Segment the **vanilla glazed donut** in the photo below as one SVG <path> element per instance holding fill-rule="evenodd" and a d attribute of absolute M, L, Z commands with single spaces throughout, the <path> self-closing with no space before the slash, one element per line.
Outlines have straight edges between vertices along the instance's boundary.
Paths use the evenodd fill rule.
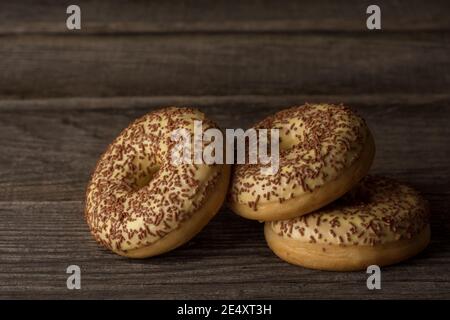
<path fill-rule="evenodd" d="M 214 128 L 214 124 L 205 118 L 204 114 L 195 109 L 171 107 L 147 114 L 129 125 L 114 141 L 107 149 L 98 162 L 87 189 L 86 198 L 85 218 L 96 241 L 119 255 L 135 258 L 143 258 L 160 254 L 173 249 L 188 241 L 200 231 L 217 212 L 224 200 L 229 181 L 230 170 L 229 166 L 220 164 L 209 165 L 203 164 L 181 164 L 176 166 L 171 163 L 171 152 L 177 142 L 172 142 L 172 131 L 179 129 L 185 129 L 192 133 L 195 120 L 203 121 L 203 129 Z"/>
<path fill-rule="evenodd" d="M 367 176 L 350 192 L 339 200 L 320 210 L 304 216 L 282 221 L 265 222 L 265 235 L 267 243 L 276 255 L 287 262 L 309 268 L 336 271 L 364 270 L 370 265 L 384 266 L 400 262 L 417 254 L 427 246 L 430 240 L 429 211 L 427 202 L 412 188 L 390 179 L 377 176 Z"/>
<path fill-rule="evenodd" d="M 342 105 L 320 104 L 305 104 L 304 106 L 289 108 L 265 119 L 256 125 L 255 129 L 279 129 L 280 142 L 279 169 L 277 173 L 272 175 L 265 175 L 260 170 L 262 165 L 248 164 L 236 165 L 232 177 L 228 202 L 233 211 L 246 218 L 262 221 L 282 220 L 306 214 L 324 206 L 346 193 L 366 175 L 373 161 L 375 150 L 373 138 L 364 120 L 348 108 Z"/>

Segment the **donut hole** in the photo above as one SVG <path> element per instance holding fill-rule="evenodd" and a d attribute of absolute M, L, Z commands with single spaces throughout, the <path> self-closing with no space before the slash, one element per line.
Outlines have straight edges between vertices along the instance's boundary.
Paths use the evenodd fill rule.
<path fill-rule="evenodd" d="M 280 134 L 279 141 L 280 150 L 287 151 L 293 148 L 299 144 L 301 144 L 296 139 L 292 132 L 288 130 L 286 130 L 282 128 L 277 128 L 280 130 Z"/>
<path fill-rule="evenodd" d="M 143 167 L 143 168 L 137 172 L 133 173 L 133 178 L 131 182 L 130 183 L 131 188 L 135 191 L 137 191 L 144 187 L 148 186 L 149 184 L 153 179 L 159 170 L 160 169 L 160 165 L 155 165 L 151 166 Z"/>

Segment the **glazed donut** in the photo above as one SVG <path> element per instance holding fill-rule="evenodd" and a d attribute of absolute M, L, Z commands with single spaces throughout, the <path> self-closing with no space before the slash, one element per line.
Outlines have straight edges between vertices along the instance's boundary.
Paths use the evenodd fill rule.
<path fill-rule="evenodd" d="M 236 165 L 232 178 L 228 201 L 233 211 L 246 218 L 262 221 L 282 220 L 306 214 L 324 206 L 346 193 L 366 175 L 373 161 L 375 150 L 373 138 L 364 120 L 349 109 L 341 105 L 321 104 L 308 104 L 281 111 L 265 119 L 256 125 L 255 129 L 279 129 L 280 142 L 279 169 L 276 174 L 266 175 L 260 171 L 262 165 L 248 164 Z"/>
<path fill-rule="evenodd" d="M 147 114 L 129 125 L 114 141 L 107 149 L 98 162 L 87 189 L 86 198 L 85 218 L 96 241 L 119 255 L 135 258 L 143 258 L 160 254 L 173 249 L 188 241 L 203 228 L 217 212 L 224 200 L 229 181 L 230 170 L 229 166 L 218 164 L 211 165 L 201 164 L 181 164 L 176 166 L 171 163 L 171 152 L 177 142 L 172 141 L 172 133 L 177 129 L 185 129 L 192 133 L 195 120 L 202 121 L 204 130 L 215 127 L 213 123 L 205 118 L 204 114 L 195 109 L 171 107 Z"/>
<path fill-rule="evenodd" d="M 399 262 L 415 255 L 426 247 L 430 239 L 429 214 L 427 202 L 413 189 L 390 179 L 376 176 L 367 176 L 350 192 L 339 200 L 320 210 L 305 216 L 283 221 L 265 222 L 265 236 L 269 246 L 277 256 L 286 261 L 293 264 L 315 269 L 338 271 L 364 270 L 370 265 L 384 266 Z"/>

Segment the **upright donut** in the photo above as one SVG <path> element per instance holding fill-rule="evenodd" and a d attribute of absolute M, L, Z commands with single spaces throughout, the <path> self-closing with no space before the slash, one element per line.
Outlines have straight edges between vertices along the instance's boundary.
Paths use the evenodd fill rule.
<path fill-rule="evenodd" d="M 384 266 L 399 262 L 415 255 L 426 247 L 430 239 L 429 212 L 427 203 L 414 189 L 393 180 L 377 176 L 366 176 L 357 187 L 343 197 L 326 207 L 313 213 L 297 218 L 281 221 L 265 222 L 265 236 L 269 246 L 280 258 L 294 264 L 310 268 L 337 271 L 364 270 L 370 265 Z"/>
<path fill-rule="evenodd" d="M 345 106 L 328 104 L 307 104 L 281 111 L 265 119 L 256 125 L 255 129 L 279 129 L 280 143 L 279 171 L 273 175 L 267 175 L 261 172 L 261 165 L 248 164 L 236 165 L 232 178 L 229 194 L 229 202 L 233 211 L 246 218 L 262 221 L 282 220 L 306 214 L 324 206 L 346 193 L 366 175 L 373 161 L 375 150 L 373 138 L 364 120 Z"/>
<path fill-rule="evenodd" d="M 133 122 L 121 133 L 107 149 L 98 162 L 87 189 L 86 198 L 85 218 L 95 239 L 105 247 L 120 255 L 136 258 L 142 258 L 157 255 L 173 249 L 188 241 L 206 225 L 219 209 L 224 200 L 229 180 L 230 168 L 225 165 L 188 164 L 172 165 L 171 160 L 172 151 L 176 144 L 172 139 L 174 130 L 183 129 L 193 132 L 195 120 L 202 121 L 204 130 L 215 127 L 213 123 L 207 119 L 204 114 L 195 109 L 171 107 L 150 113 Z"/>

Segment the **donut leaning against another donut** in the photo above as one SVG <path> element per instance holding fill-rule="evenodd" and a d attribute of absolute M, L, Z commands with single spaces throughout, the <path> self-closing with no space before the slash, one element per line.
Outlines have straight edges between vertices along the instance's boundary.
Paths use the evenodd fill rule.
<path fill-rule="evenodd" d="M 176 143 L 172 141 L 172 133 L 179 128 L 193 132 L 195 120 L 202 121 L 204 130 L 215 126 L 212 122 L 206 119 L 204 114 L 195 109 L 171 107 L 150 113 L 135 121 L 122 132 L 107 149 L 98 162 L 87 189 L 85 215 L 87 222 L 94 237 L 98 242 L 117 254 L 134 258 L 143 258 L 160 254 L 173 249 L 188 241 L 199 232 L 218 211 L 224 200 L 229 181 L 230 170 L 228 165 L 184 164 L 172 165 L 171 160 L 172 151 Z"/>
<path fill-rule="evenodd" d="M 429 212 L 427 202 L 415 191 L 409 187 L 393 180 L 376 176 L 367 176 L 347 195 L 326 207 L 311 214 L 289 220 L 266 222 L 265 227 L 265 237 L 270 248 L 282 259 L 293 264 L 315 269 L 338 271 L 362 270 L 371 265 L 383 266 L 397 263 L 415 255 L 426 247 L 430 239 Z"/>
<path fill-rule="evenodd" d="M 228 201 L 233 211 L 246 218 L 262 221 L 282 220 L 306 214 L 324 206 L 346 193 L 366 175 L 373 161 L 375 150 L 373 138 L 364 120 L 349 109 L 341 105 L 321 104 L 305 104 L 307 105 L 287 109 L 265 119 L 256 125 L 254 129 L 279 129 L 280 142 L 279 171 L 271 176 L 261 172 L 262 165 L 249 164 L 235 165 L 232 177 Z"/>

